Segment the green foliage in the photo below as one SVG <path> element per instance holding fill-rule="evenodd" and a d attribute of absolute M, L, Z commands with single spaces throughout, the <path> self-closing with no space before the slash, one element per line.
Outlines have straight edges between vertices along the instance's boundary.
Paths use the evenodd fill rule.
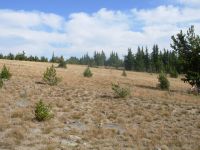
<path fill-rule="evenodd" d="M 0 79 L 0 88 L 4 87 L 3 86 L 3 81 L 1 77 Z"/>
<path fill-rule="evenodd" d="M 178 53 L 179 57 L 179 63 L 182 67 L 181 70 L 182 68 L 181 72 L 185 74 L 185 78 L 181 79 L 185 82 L 187 82 L 192 86 L 197 86 L 198 90 L 200 87 L 200 46 L 200 37 L 194 33 L 194 26 L 191 26 L 187 32 L 187 34 L 184 34 L 181 30 L 176 36 L 172 36 L 173 45 L 172 43 L 171 46 L 174 50 L 174 51 Z"/>
<path fill-rule="evenodd" d="M 132 70 L 133 69 L 134 61 L 134 55 L 132 53 L 131 49 L 128 49 L 128 54 L 126 57 L 125 55 L 124 64 L 126 70 Z"/>
<path fill-rule="evenodd" d="M 120 85 L 118 84 L 112 84 L 112 89 L 115 93 L 117 97 L 124 98 L 130 95 L 130 89 L 128 88 L 120 87 Z"/>
<path fill-rule="evenodd" d="M 158 77 L 159 85 L 158 84 L 159 88 L 161 88 L 163 90 L 169 90 L 170 84 L 167 78 L 166 74 L 165 74 L 162 72 L 161 72 Z"/>
<path fill-rule="evenodd" d="M 200 89 L 200 73 L 194 72 L 190 72 L 192 71 L 188 72 L 185 76 L 186 77 L 181 79 L 185 82 L 189 82 L 188 83 L 193 86 L 197 86 L 198 89 Z"/>
<path fill-rule="evenodd" d="M 16 60 L 20 60 L 23 61 L 27 59 L 25 52 L 23 51 L 22 53 L 18 53 L 15 57 Z"/>
<path fill-rule="evenodd" d="M 48 84 L 52 86 L 55 85 L 57 85 L 60 80 L 56 75 L 56 70 L 53 64 L 52 66 L 47 68 L 43 75 L 43 80 Z"/>
<path fill-rule="evenodd" d="M 12 75 L 11 74 L 8 68 L 4 65 L 1 71 L 0 78 L 5 79 L 10 79 Z"/>
<path fill-rule="evenodd" d="M 67 66 L 67 64 L 62 55 L 61 58 L 60 58 L 58 67 L 63 68 L 67 68 L 66 64 Z"/>
<path fill-rule="evenodd" d="M 87 67 L 84 72 L 84 74 L 83 72 L 84 77 L 92 77 L 93 74 L 92 73 L 89 67 Z"/>
<path fill-rule="evenodd" d="M 170 69 L 170 77 L 173 78 L 177 78 L 178 77 L 178 73 L 176 69 L 174 68 L 172 69 Z"/>
<path fill-rule="evenodd" d="M 126 71 L 127 70 L 123 69 L 122 76 L 126 77 L 127 76 Z"/>
<path fill-rule="evenodd" d="M 41 99 L 37 104 L 36 102 L 35 113 L 35 118 L 39 121 L 43 121 L 51 118 L 52 116 L 53 118 L 53 115 L 51 111 L 50 106 L 45 105 L 43 101 Z"/>

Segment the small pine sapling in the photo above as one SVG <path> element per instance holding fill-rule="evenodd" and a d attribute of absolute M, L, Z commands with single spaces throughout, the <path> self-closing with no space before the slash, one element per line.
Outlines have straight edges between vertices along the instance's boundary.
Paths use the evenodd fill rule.
<path fill-rule="evenodd" d="M 89 67 L 87 67 L 84 72 L 84 74 L 83 72 L 84 77 L 92 77 L 93 74 L 92 73 Z"/>
<path fill-rule="evenodd" d="M 57 85 L 60 80 L 60 78 L 58 78 L 56 74 L 56 70 L 54 66 L 52 65 L 51 67 L 47 67 L 47 68 L 43 75 L 43 80 L 48 84 L 52 86 L 55 85 Z"/>
<path fill-rule="evenodd" d="M 8 81 L 11 77 L 12 76 L 8 68 L 4 65 L 2 69 L 0 74 L 0 78 L 4 79 L 8 79 Z"/>

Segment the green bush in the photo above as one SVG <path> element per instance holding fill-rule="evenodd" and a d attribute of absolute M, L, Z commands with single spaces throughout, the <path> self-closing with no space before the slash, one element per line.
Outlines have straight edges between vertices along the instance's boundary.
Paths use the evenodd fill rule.
<path fill-rule="evenodd" d="M 84 74 L 83 72 L 84 77 L 92 77 L 93 74 L 92 73 L 89 67 L 87 67 L 84 72 Z"/>
<path fill-rule="evenodd" d="M 63 68 L 67 68 L 67 64 L 62 55 L 61 58 L 60 58 L 58 67 Z"/>
<path fill-rule="evenodd" d="M 43 80 L 48 84 L 52 86 L 54 85 L 58 85 L 57 84 L 60 80 L 56 75 L 56 70 L 54 66 L 52 64 L 52 66 L 47 68 L 43 75 Z"/>
<path fill-rule="evenodd" d="M 174 68 L 172 69 L 170 69 L 170 77 L 173 78 L 177 78 L 178 77 L 178 73 L 176 69 Z"/>
<path fill-rule="evenodd" d="M 112 84 L 112 89 L 115 93 L 117 97 L 124 98 L 130 95 L 130 89 L 128 88 L 119 87 L 121 86 L 118 84 Z"/>
<path fill-rule="evenodd" d="M 127 75 L 125 69 L 124 69 L 122 73 L 122 76 L 126 77 Z"/>
<path fill-rule="evenodd" d="M 53 114 L 52 114 L 50 106 L 45 105 L 41 99 L 37 104 L 36 102 L 35 113 L 35 118 L 39 121 L 43 121 L 51 118 L 52 116 L 53 118 Z"/>
<path fill-rule="evenodd" d="M 1 77 L 0 78 L 0 88 L 4 87 L 3 86 L 3 81 Z"/>
<path fill-rule="evenodd" d="M 5 79 L 10 79 L 12 75 L 11 74 L 8 68 L 4 65 L 1 71 L 0 78 Z"/>
<path fill-rule="evenodd" d="M 167 78 L 166 74 L 165 74 L 162 72 L 161 72 L 158 77 L 159 85 L 158 84 L 159 88 L 161 88 L 163 90 L 169 90 L 170 84 Z"/>

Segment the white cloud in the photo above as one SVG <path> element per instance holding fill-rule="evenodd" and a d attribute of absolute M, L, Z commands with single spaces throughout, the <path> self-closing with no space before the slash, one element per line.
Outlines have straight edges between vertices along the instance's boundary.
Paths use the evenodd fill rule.
<path fill-rule="evenodd" d="M 64 54 L 63 55 L 68 56 L 75 55 L 80 56 L 88 51 L 91 55 L 96 50 L 103 50 L 108 54 L 113 50 L 117 51 L 121 56 L 127 53 L 128 48 L 136 49 L 140 45 L 147 46 L 151 48 L 153 44 L 158 44 L 162 48 L 170 48 L 170 37 L 178 32 L 182 29 L 186 30 L 190 25 L 194 24 L 198 35 L 200 32 L 200 9 L 193 7 L 182 7 L 172 6 L 161 6 L 151 9 L 133 9 L 125 12 L 121 11 L 115 11 L 104 9 L 104 8 L 92 14 L 84 13 L 85 12 L 71 14 L 67 20 L 61 16 L 51 13 L 47 13 L 32 11 L 34 12 L 7 10 L 0 10 L 0 48 L 5 54 L 11 51 L 15 53 L 24 50 L 29 54 L 51 56 L 53 50 L 58 55 Z"/>

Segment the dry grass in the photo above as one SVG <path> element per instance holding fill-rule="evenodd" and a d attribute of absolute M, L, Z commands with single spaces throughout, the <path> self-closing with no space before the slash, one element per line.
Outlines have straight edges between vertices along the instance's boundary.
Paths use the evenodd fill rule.
<path fill-rule="evenodd" d="M 5 82 L 4 86 L 0 91 L 0 149 L 32 150 L 45 149 L 127 149 L 177 149 L 198 150 L 200 147 L 200 97 L 186 93 L 190 86 L 180 81 L 180 78 L 176 79 L 169 78 L 171 86 L 169 91 L 162 91 L 156 88 L 157 82 L 157 74 L 153 74 L 133 72 L 127 72 L 127 77 L 121 77 L 121 71 L 106 69 L 91 68 L 94 75 L 92 78 L 84 78 L 82 74 L 86 66 L 68 65 L 67 69 L 57 68 L 57 75 L 62 78 L 62 82 L 57 85 L 52 87 L 44 84 L 40 84 L 42 81 L 42 73 L 52 64 L 48 63 L 24 62 L 4 60 L 0 60 L 0 68 L 5 64 L 9 67 L 13 75 L 11 80 Z M 34 110 L 35 104 L 41 99 L 51 105 L 54 113 L 54 118 L 44 122 L 37 122 L 34 118 Z M 124 99 L 116 98 L 111 88 L 111 83 L 118 83 L 131 88 L 131 97 Z"/>

